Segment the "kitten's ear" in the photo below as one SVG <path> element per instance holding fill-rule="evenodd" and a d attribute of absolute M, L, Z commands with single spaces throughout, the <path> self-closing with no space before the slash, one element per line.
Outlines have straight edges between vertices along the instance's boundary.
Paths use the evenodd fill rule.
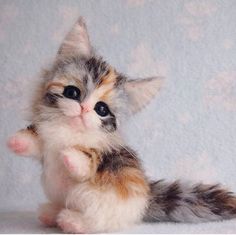
<path fill-rule="evenodd" d="M 58 51 L 58 55 L 66 56 L 71 55 L 75 55 L 88 56 L 92 53 L 92 49 L 89 38 L 86 25 L 84 20 L 81 16 L 79 18 L 72 28 L 70 32 L 67 34 Z"/>
<path fill-rule="evenodd" d="M 124 86 L 126 93 L 127 93 L 130 105 L 130 109 L 132 113 L 135 113 L 139 111 L 147 105 L 158 93 L 163 83 L 164 78 L 162 77 L 152 77 L 148 78 L 135 80 L 130 80 L 126 82 Z"/>

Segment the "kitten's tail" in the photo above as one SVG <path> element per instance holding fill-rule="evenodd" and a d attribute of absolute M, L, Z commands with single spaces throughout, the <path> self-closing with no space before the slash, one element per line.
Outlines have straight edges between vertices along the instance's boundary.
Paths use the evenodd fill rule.
<path fill-rule="evenodd" d="M 190 186 L 182 184 L 177 181 L 171 184 L 167 184 L 162 181 L 158 181 L 150 184 L 151 192 L 151 196 L 150 201 L 144 217 L 144 221 L 149 222 L 165 221 L 186 222 L 198 222 L 213 221 L 233 218 L 236 217 L 236 196 L 229 192 L 223 189 L 218 185 L 209 185 L 199 184 L 194 186 Z"/>

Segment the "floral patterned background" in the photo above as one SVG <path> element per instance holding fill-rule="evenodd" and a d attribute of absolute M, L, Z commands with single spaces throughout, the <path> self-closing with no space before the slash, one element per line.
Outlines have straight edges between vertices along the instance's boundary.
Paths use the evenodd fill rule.
<path fill-rule="evenodd" d="M 37 80 L 40 69 L 52 60 L 65 34 L 81 14 L 86 19 L 91 39 L 98 52 L 119 70 L 134 77 L 161 75 L 166 77 L 164 86 L 159 96 L 148 107 L 125 123 L 123 129 L 128 142 L 139 152 L 149 176 L 153 178 L 182 179 L 194 181 L 221 182 L 236 192 L 236 26 L 236 0 L 123 0 L 115 1 L 101 0 L 79 1 L 33 0 L 0 0 L 0 123 L 0 189 L 0 210 L 36 208 L 38 203 L 44 200 L 40 182 L 40 166 L 35 161 L 18 157 L 8 151 L 5 145 L 7 137 L 27 124 L 27 109 L 32 88 Z"/>

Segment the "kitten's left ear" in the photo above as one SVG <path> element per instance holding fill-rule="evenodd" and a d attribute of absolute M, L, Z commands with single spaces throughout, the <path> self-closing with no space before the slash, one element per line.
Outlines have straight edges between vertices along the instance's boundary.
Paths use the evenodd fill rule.
<path fill-rule="evenodd" d="M 158 92 L 162 86 L 164 78 L 162 77 L 152 77 L 148 78 L 135 80 L 127 80 L 124 86 L 126 92 L 129 100 L 131 112 L 135 113 L 139 111 L 147 105 L 159 92 Z"/>
<path fill-rule="evenodd" d="M 84 20 L 81 16 L 79 18 L 72 28 L 70 32 L 68 33 L 63 41 L 63 42 L 58 51 L 58 55 L 66 56 L 71 55 L 77 55 L 86 56 L 86 57 L 90 55 L 92 51 L 92 49 L 89 38 L 86 25 Z"/>

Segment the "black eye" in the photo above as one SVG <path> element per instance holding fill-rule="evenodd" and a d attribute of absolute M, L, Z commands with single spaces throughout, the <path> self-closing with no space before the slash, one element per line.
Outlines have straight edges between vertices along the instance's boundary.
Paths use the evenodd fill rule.
<path fill-rule="evenodd" d="M 67 85 L 64 89 L 63 94 L 66 98 L 74 99 L 75 100 L 79 100 L 80 96 L 80 89 L 74 86 L 70 85 L 68 87 Z"/>
<path fill-rule="evenodd" d="M 101 101 L 97 102 L 94 108 L 94 109 L 98 115 L 102 116 L 103 117 L 107 116 L 110 112 L 110 111 L 107 104 Z"/>

